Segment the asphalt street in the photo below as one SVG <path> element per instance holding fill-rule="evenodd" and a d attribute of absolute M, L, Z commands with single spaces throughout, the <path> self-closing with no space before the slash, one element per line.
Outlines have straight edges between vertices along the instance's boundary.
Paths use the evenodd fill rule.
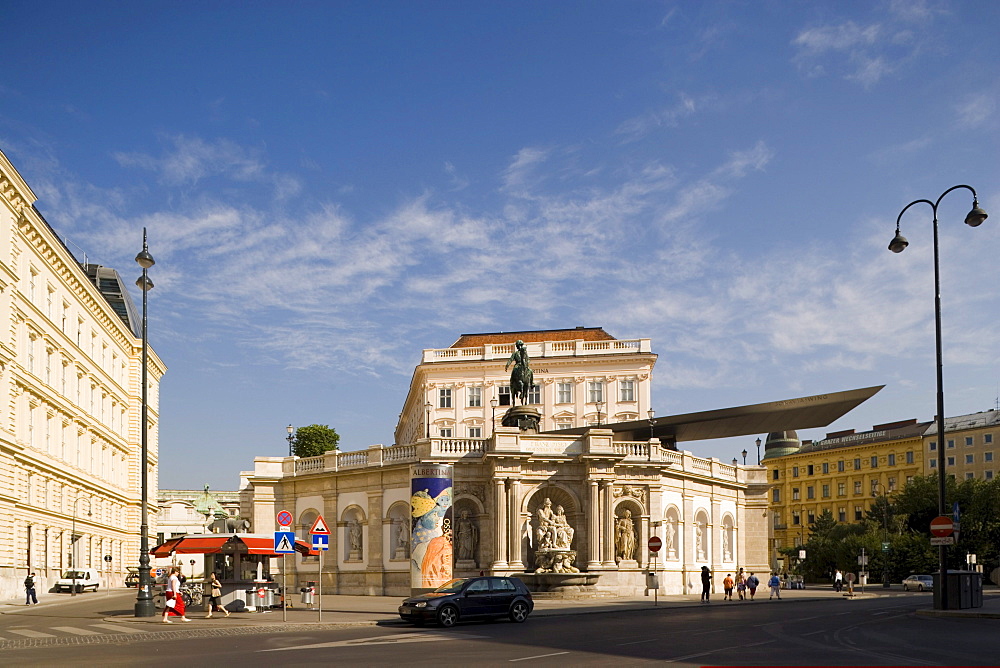
<path fill-rule="evenodd" d="M 342 665 L 598 665 L 628 666 L 667 662 L 682 666 L 715 665 L 998 665 L 1000 648 L 996 641 L 1000 619 L 930 617 L 916 613 L 927 608 L 928 594 L 899 594 L 851 600 L 837 597 L 745 603 L 717 601 L 704 605 L 623 608 L 589 614 L 535 615 L 522 625 L 505 621 L 464 624 L 447 631 L 435 627 L 415 628 L 389 619 L 367 626 L 293 624 L 256 626 L 214 624 L 134 625 L 95 617 L 74 625 L 103 624 L 125 630 L 105 629 L 100 635 L 70 634 L 53 641 L 23 642 L 2 653 L 4 666 L 44 666 L 111 665 L 145 666 Z M 25 614 L 43 614 L 40 609 L 0 618 L 0 635 L 32 627 Z M 100 605 L 95 596 L 88 601 L 56 606 L 46 613 L 45 624 L 63 626 L 56 615 L 81 616 L 71 605 Z M 13 628 L 9 617 L 21 618 Z"/>

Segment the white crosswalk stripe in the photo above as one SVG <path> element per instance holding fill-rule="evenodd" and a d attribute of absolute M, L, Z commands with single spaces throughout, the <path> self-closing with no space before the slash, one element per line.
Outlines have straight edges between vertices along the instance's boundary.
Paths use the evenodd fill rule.
<path fill-rule="evenodd" d="M 89 635 L 102 635 L 101 631 L 87 629 L 67 626 L 60 626 L 56 627 L 50 627 L 54 630 L 76 635 L 86 636 Z"/>
<path fill-rule="evenodd" d="M 8 632 L 32 638 L 53 638 L 57 636 L 52 634 L 28 629 L 8 629 Z"/>
<path fill-rule="evenodd" d="M 93 624 L 91 626 L 122 633 L 143 633 L 147 631 L 140 628 L 131 627 L 127 625 L 120 625 L 104 623 L 100 624 Z"/>

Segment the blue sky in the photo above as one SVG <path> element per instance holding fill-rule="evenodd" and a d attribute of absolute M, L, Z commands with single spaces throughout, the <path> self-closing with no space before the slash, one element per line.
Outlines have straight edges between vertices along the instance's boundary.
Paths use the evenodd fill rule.
<path fill-rule="evenodd" d="M 931 419 L 935 411 L 931 207 L 913 207 L 901 222 L 911 247 L 899 256 L 886 251 L 899 210 L 916 198 L 935 199 L 951 185 L 968 183 L 994 217 L 975 230 L 960 224 L 972 201 L 965 191 L 952 192 L 940 206 L 947 415 L 991 409 L 1000 393 L 1000 347 L 997 336 L 1000 199 L 1000 46 L 1000 2 L 201 2 L 38 2 L 1 2 L 0 145 L 39 196 L 38 207 L 79 256 L 117 268 L 131 281 L 144 225 L 157 264 L 151 271 L 150 342 L 170 368 L 161 388 L 161 487 L 233 489 L 255 456 L 285 453 L 285 425 L 331 424 L 348 450 L 392 441 L 393 428 L 421 349 L 449 346 L 461 333 L 600 325 L 616 337 L 650 337 L 658 354 L 653 401 L 658 414 L 675 414 L 881 384 L 887 388 L 828 430 L 910 418 Z M 729 461 L 751 438 L 689 444 L 696 453 Z"/>

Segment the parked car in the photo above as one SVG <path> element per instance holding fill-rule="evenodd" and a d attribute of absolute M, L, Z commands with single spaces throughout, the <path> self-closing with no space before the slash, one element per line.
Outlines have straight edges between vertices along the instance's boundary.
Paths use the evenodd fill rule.
<path fill-rule="evenodd" d="M 75 586 L 75 592 L 82 592 L 88 589 L 98 590 L 100 583 L 97 571 L 93 569 L 70 569 L 64 573 L 62 577 L 56 581 L 54 588 L 56 592 L 60 592 L 64 591 L 71 592 Z"/>
<path fill-rule="evenodd" d="M 428 621 L 434 621 L 446 628 L 454 626 L 460 620 L 506 616 L 512 621 L 518 623 L 524 622 L 533 609 L 532 596 L 522 581 L 513 577 L 475 577 L 454 579 L 431 592 L 405 599 L 399 607 L 399 615 L 403 620 L 422 625 Z"/>
<path fill-rule="evenodd" d="M 902 581 L 904 591 L 908 591 L 914 589 L 917 591 L 933 591 L 933 577 L 930 575 L 914 575 L 909 576 Z"/>
<path fill-rule="evenodd" d="M 137 568 L 133 567 L 127 567 L 127 574 L 124 580 L 124 586 L 128 588 L 133 588 L 138 587 L 140 576 Z"/>

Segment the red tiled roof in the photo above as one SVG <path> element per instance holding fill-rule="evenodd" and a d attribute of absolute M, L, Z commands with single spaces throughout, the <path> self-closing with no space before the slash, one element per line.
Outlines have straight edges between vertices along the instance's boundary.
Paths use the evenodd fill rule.
<path fill-rule="evenodd" d="M 455 348 L 475 347 L 487 344 L 500 344 L 513 343 L 519 340 L 526 342 L 561 341 L 583 340 L 590 341 L 596 341 L 615 340 L 615 338 L 599 327 L 591 328 L 578 327 L 571 329 L 545 330 L 470 334 L 464 334 L 450 347 Z"/>

